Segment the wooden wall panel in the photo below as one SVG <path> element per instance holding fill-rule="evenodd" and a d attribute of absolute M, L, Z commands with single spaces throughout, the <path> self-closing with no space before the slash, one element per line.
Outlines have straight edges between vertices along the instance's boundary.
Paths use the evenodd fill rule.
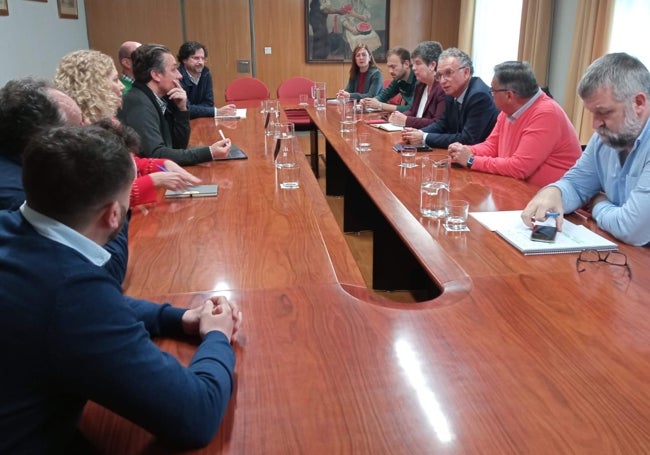
<path fill-rule="evenodd" d="M 184 41 L 181 6 L 184 2 L 185 39 L 199 41 L 206 45 L 209 51 L 208 65 L 212 70 L 216 104 L 223 104 L 225 87 L 232 79 L 244 76 L 236 71 L 237 59 L 252 59 L 248 0 L 144 0 L 133 1 L 123 0 L 85 0 L 90 47 L 116 57 L 117 49 L 123 41 L 158 42 L 166 45 L 176 54 L 179 46 Z M 274 98 L 279 82 L 293 75 L 300 75 L 328 83 L 328 95 L 333 97 L 338 88 L 343 88 L 347 82 L 350 63 L 305 63 L 305 0 L 254 0 L 253 5 L 256 63 L 256 75 L 268 85 Z M 412 50 L 420 41 L 436 39 L 445 47 L 457 45 L 460 8 L 458 0 L 391 0 L 388 48 L 400 45 Z M 264 47 L 272 47 L 272 55 L 264 55 Z M 379 64 L 386 78 L 389 74 L 384 64 Z"/>
<path fill-rule="evenodd" d="M 112 56 L 117 64 L 117 51 L 122 42 L 132 40 L 144 43 L 154 42 L 165 45 L 175 52 L 182 41 L 182 21 L 180 4 L 179 0 L 110 0 L 85 0 L 85 4 L 89 44 L 90 48 L 98 50 Z"/>
<path fill-rule="evenodd" d="M 290 76 L 301 75 L 316 81 L 322 81 L 327 82 L 328 90 L 328 96 L 334 96 L 338 88 L 344 88 L 348 77 L 349 63 L 306 63 L 305 50 L 305 0 L 275 0 L 273 1 L 256 1 L 254 7 L 255 33 L 258 77 L 266 81 L 271 90 L 273 97 L 280 82 Z M 272 47 L 272 55 L 264 55 L 264 47 Z"/>
<path fill-rule="evenodd" d="M 437 39 L 432 34 L 431 20 L 432 14 L 432 0 L 408 0 L 404 1 L 396 0 L 391 1 L 390 18 L 390 36 L 389 34 L 390 47 L 400 46 L 412 51 L 420 42 L 428 40 Z"/>
<path fill-rule="evenodd" d="M 444 48 L 458 46 L 458 37 L 460 18 L 460 1 L 456 0 L 431 0 L 431 24 L 430 39 L 439 41 Z"/>
<path fill-rule="evenodd" d="M 215 99 L 215 103 L 220 107 L 225 101 L 225 88 L 230 81 L 238 77 L 250 76 L 251 73 L 237 73 L 237 60 L 251 60 L 251 48 L 249 10 L 249 0 L 185 0 L 185 11 L 186 39 L 200 42 L 206 46 L 209 54 L 207 64 L 212 73 Z M 175 47 L 175 53 L 178 49 L 180 43 Z"/>

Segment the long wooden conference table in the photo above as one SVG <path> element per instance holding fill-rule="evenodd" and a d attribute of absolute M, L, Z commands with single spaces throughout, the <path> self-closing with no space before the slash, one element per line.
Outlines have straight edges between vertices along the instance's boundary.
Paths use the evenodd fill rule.
<path fill-rule="evenodd" d="M 307 109 L 326 141 L 328 191 L 345 195 L 345 230 L 374 229 L 374 279 L 385 288 L 413 284 L 425 290 L 426 299 L 416 303 L 395 303 L 368 290 L 306 159 L 300 155 L 301 188 L 282 191 L 277 184 L 270 146 L 263 135 L 263 117 L 249 108 L 246 120 L 216 124 L 211 118 L 193 121 L 192 143 L 213 143 L 220 129 L 248 154 L 249 160 L 210 163 L 190 168 L 206 182 L 220 185 L 217 198 L 165 200 L 134 214 L 131 224 L 131 253 L 125 293 L 186 307 L 210 295 L 223 294 L 241 304 L 245 325 L 236 344 L 236 386 L 226 417 L 210 447 L 190 453 L 259 454 L 388 454 L 473 453 L 498 454 L 603 453 L 638 454 L 650 451 L 650 250 L 617 243 L 630 262 L 631 277 L 602 262 L 587 265 L 583 273 L 576 271 L 576 254 L 525 256 L 470 217 L 469 232 L 447 233 L 438 219 L 419 218 L 419 169 L 402 169 L 391 147 L 400 135 L 371 130 L 372 152 L 355 153 L 348 137 L 340 134 L 335 105 L 323 112 Z M 85 436 L 105 454 L 176 453 L 142 429 L 90 402 L 79 425 Z M 451 196 L 470 200 L 470 211 L 521 210 L 536 189 L 518 180 L 453 168 L 451 175 Z M 186 365 L 193 354 L 197 342 L 162 339 L 156 342 Z M 589 220 L 588 227 L 611 239 Z M 360 121 L 357 128 L 371 128 Z"/>

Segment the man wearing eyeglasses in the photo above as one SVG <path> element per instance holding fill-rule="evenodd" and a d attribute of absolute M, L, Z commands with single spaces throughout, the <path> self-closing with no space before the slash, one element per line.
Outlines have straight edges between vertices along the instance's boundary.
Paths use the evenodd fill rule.
<path fill-rule="evenodd" d="M 420 130 L 412 128 L 405 128 L 402 133 L 402 139 L 405 143 L 416 144 L 424 144 L 434 148 L 447 148 L 451 143 L 458 142 L 471 145 L 481 142 L 486 139 L 494 127 L 498 113 L 488 87 L 480 78 L 473 76 L 473 65 L 469 56 L 464 52 L 456 48 L 449 48 L 442 52 L 439 59 L 437 78 L 446 96 L 446 102 L 445 112 L 438 121 Z"/>
<path fill-rule="evenodd" d="M 121 69 L 121 73 L 119 77 L 120 80 L 124 86 L 122 93 L 123 94 L 127 93 L 133 85 L 134 80 L 133 67 L 131 58 L 132 52 L 142 44 L 134 41 L 125 41 L 120 47 L 118 51 L 118 58 Z"/>
<path fill-rule="evenodd" d="M 577 161 L 581 153 L 581 148 L 575 129 L 560 105 L 540 89 L 530 65 L 526 62 L 508 61 L 495 66 L 490 90 L 493 95 L 495 104 L 501 112 L 498 117 L 494 129 L 485 141 L 473 146 L 463 145 L 457 142 L 450 145 L 449 150 L 452 161 L 462 166 L 478 171 L 509 176 L 525 180 L 539 188 L 557 180 Z"/>
<path fill-rule="evenodd" d="M 546 220 L 546 212 L 556 212 L 560 214 L 556 219 L 558 230 L 562 228 L 563 215 L 586 205 L 599 227 L 626 243 L 639 246 L 650 246 L 650 128 L 648 120 L 650 116 L 650 72 L 638 59 L 625 53 L 612 53 L 599 58 L 588 67 L 578 86 L 578 94 L 583 100 L 585 108 L 593 114 L 593 125 L 595 132 L 578 162 L 558 181 L 540 190 L 522 212 L 522 221 L 530 227 L 535 220 Z"/>

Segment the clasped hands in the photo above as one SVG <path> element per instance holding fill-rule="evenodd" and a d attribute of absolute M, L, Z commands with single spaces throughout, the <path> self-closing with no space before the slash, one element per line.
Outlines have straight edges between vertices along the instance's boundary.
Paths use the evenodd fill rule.
<path fill-rule="evenodd" d="M 242 313 L 237 303 L 230 301 L 224 296 L 215 296 L 209 298 L 199 305 L 186 311 L 182 317 L 182 323 L 183 331 L 189 335 L 199 335 L 203 338 L 208 333 L 212 331 L 219 331 L 225 334 L 232 343 L 235 339 L 236 335 L 241 328 L 242 320 Z"/>

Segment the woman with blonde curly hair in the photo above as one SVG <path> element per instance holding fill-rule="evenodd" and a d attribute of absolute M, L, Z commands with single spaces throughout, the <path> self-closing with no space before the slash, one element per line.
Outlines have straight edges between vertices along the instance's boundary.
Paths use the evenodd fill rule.
<path fill-rule="evenodd" d="M 124 87 L 120 80 L 112 58 L 96 50 L 78 50 L 65 55 L 61 60 L 55 74 L 54 82 L 56 87 L 70 96 L 80 106 L 84 123 L 94 123 L 107 117 L 119 124 L 115 116 L 122 103 L 122 91 Z M 135 206 L 156 201 L 156 188 L 162 187 L 174 190 L 179 190 L 200 183 L 199 179 L 169 159 L 140 158 L 134 155 L 138 176 L 132 186 L 130 205 Z"/>
<path fill-rule="evenodd" d="M 119 76 L 111 57 L 98 51 L 92 50 L 77 50 L 66 55 L 61 59 L 53 80 L 57 88 L 71 96 L 78 104 L 82 112 L 84 123 L 92 123 L 102 118 L 115 116 L 116 113 L 122 102 L 121 89 L 118 93 L 118 87 L 123 86 L 119 80 Z"/>

